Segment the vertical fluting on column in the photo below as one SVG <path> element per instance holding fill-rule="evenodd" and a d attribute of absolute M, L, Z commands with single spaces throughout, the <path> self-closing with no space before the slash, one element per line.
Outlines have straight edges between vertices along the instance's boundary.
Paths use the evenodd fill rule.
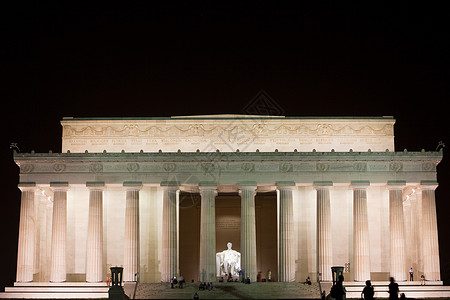
<path fill-rule="evenodd" d="M 214 282 L 216 279 L 216 260 L 215 258 L 216 252 L 215 217 L 215 198 L 217 194 L 216 185 L 211 183 L 200 183 L 199 186 L 201 197 L 200 236 L 200 278 L 201 282 Z"/>
<path fill-rule="evenodd" d="M 36 187 L 35 183 L 19 183 L 19 187 L 22 193 L 21 198 L 19 229 L 17 267 L 16 282 L 29 282 L 33 281 L 33 275 L 35 251 L 35 209 L 34 205 L 35 197 L 35 191 Z"/>
<path fill-rule="evenodd" d="M 278 281 L 283 282 L 290 282 L 295 280 L 294 234 L 293 205 L 293 191 L 295 187 L 295 182 L 277 182 L 278 195 L 279 199 L 279 205 L 278 220 L 279 220 L 278 229 Z"/>
<path fill-rule="evenodd" d="M 178 228 L 177 211 L 177 198 L 178 182 L 162 182 L 161 186 L 163 190 L 163 213 L 162 236 L 162 243 L 161 280 L 164 282 L 170 282 L 171 278 L 178 275 L 178 233 L 177 226 Z"/>
<path fill-rule="evenodd" d="M 85 184 L 89 190 L 89 208 L 88 231 L 87 236 L 86 259 L 86 282 L 101 282 L 103 273 L 102 271 L 103 253 L 103 196 L 104 182 L 89 182 Z"/>
<path fill-rule="evenodd" d="M 370 279 L 370 273 L 369 236 L 368 227 L 367 204 L 367 187 L 369 186 L 369 182 L 352 182 L 353 194 L 353 254 L 354 262 L 353 260 L 354 280 L 357 281 L 365 281 Z"/>
<path fill-rule="evenodd" d="M 239 193 L 241 197 L 241 268 L 243 272 L 243 276 L 246 278 L 250 278 L 251 281 L 256 281 L 257 273 L 256 243 L 256 225 L 255 208 L 256 182 L 241 182 L 239 185 Z"/>
<path fill-rule="evenodd" d="M 440 280 L 440 272 L 439 251 L 436 213 L 435 194 L 435 190 L 438 186 L 437 182 L 432 182 L 422 181 L 420 186 L 422 190 L 422 209 L 423 223 L 422 232 L 423 230 L 422 249 L 423 261 L 424 275 L 427 280 Z"/>
<path fill-rule="evenodd" d="M 318 271 L 321 275 L 321 281 L 331 281 L 332 279 L 331 271 L 332 263 L 332 247 L 331 224 L 330 192 L 332 186 L 332 182 L 322 182 L 318 183 L 313 183 L 317 191 L 317 233 Z"/>
<path fill-rule="evenodd" d="M 142 182 L 124 182 L 123 186 L 126 192 L 125 226 L 124 243 L 124 260 L 123 281 L 136 281 L 136 275 L 139 271 L 140 261 L 140 241 L 139 218 L 139 193 L 142 186 Z"/>
<path fill-rule="evenodd" d="M 51 263 L 50 282 L 62 282 L 66 281 L 66 245 L 67 223 L 67 193 L 69 186 L 67 182 L 58 182 L 54 183 L 50 183 L 50 187 L 52 188 L 54 193 L 53 198 L 52 230 L 51 247 Z"/>
<path fill-rule="evenodd" d="M 405 281 L 407 270 L 405 262 L 406 257 L 405 252 L 405 233 L 403 209 L 403 189 L 405 185 L 405 182 L 393 181 L 388 182 L 389 194 L 389 209 L 390 231 L 390 276 L 395 278 L 398 281 Z"/>

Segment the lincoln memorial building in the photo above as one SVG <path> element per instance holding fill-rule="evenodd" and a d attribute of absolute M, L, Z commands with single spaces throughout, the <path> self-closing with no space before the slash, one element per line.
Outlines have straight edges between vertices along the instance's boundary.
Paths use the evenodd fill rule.
<path fill-rule="evenodd" d="M 344 276 L 348 281 L 387 280 L 391 275 L 398 281 L 406 281 L 411 266 L 417 279 L 423 274 L 427 280 L 440 281 L 440 272 L 435 190 L 438 186 L 436 168 L 442 158 L 442 152 L 394 150 L 394 117 L 296 117 L 245 115 L 203 115 L 195 116 L 132 118 L 79 118 L 67 117 L 62 119 L 62 153 L 14 153 L 14 159 L 20 170 L 21 203 L 16 282 L 105 282 L 112 266 L 123 266 L 123 281 L 158 282 L 168 282 L 172 277 L 183 275 L 186 281 L 217 281 L 219 253 L 230 247 L 240 254 L 239 268 L 244 276 L 255 282 L 259 271 L 262 278 L 280 282 L 303 281 L 309 275 L 312 280 L 331 281 L 331 266 L 344 266 Z"/>

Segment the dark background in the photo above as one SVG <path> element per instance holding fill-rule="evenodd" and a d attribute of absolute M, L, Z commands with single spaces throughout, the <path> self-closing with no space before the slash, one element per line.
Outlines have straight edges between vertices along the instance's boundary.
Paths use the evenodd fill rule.
<path fill-rule="evenodd" d="M 0 3 L 0 86 L 2 115 L 1 120 L 0 156 L 2 269 L 0 273 L 0 286 L 13 285 L 15 277 L 20 192 L 17 187 L 19 170 L 13 161 L 9 143 L 17 142 L 21 152 L 35 152 L 61 151 L 61 127 L 59 123 L 63 116 L 86 117 L 93 116 L 120 117 L 234 113 L 245 113 L 244 109 L 261 89 L 266 90 L 285 116 L 395 116 L 396 151 L 435 150 L 439 141 L 449 144 L 448 122 L 450 31 L 450 17 L 448 8 L 433 3 L 418 5 L 407 2 L 381 3 L 296 2 L 246 3 L 169 4 L 156 2 L 125 2 L 121 4 L 66 1 L 45 2 L 9 1 Z M 442 278 L 450 285 L 450 244 L 447 231 L 449 226 L 450 165 L 446 153 L 438 168 L 437 208 Z"/>

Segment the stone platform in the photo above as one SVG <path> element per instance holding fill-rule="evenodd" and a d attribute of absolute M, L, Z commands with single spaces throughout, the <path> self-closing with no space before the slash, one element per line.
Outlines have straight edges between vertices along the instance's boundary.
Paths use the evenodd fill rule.
<path fill-rule="evenodd" d="M 5 292 L 0 294 L 0 298 L 13 299 L 103 299 L 108 298 L 108 286 L 103 282 L 97 283 L 75 282 L 52 283 L 48 282 L 31 282 L 25 283 L 15 282 L 13 287 L 5 287 Z"/>
<path fill-rule="evenodd" d="M 238 283 L 216 283 L 213 290 L 198 291 L 199 283 L 187 283 L 183 289 L 175 288 L 171 290 L 170 284 L 164 283 L 140 283 L 137 288 L 136 299 L 192 299 L 196 291 L 201 299 L 320 299 L 320 292 L 318 283 L 314 283 L 310 286 L 302 283 L 293 283 L 271 282 L 266 283 L 260 282 L 248 284 Z M 134 283 L 125 284 L 125 292 L 131 299 L 134 291 Z"/>
<path fill-rule="evenodd" d="M 199 283 L 187 283 L 183 289 L 176 288 L 171 289 L 169 283 L 139 283 L 136 293 L 136 299 L 192 299 L 196 291 L 201 299 L 320 299 L 320 289 L 318 284 L 313 282 L 311 286 L 295 282 L 289 283 L 271 282 L 269 283 L 252 283 L 248 285 L 240 283 L 216 283 L 213 291 L 198 291 Z M 7 299 L 108 299 L 108 288 L 105 283 L 88 283 L 76 282 L 54 283 L 32 282 L 30 283 L 15 283 L 13 287 L 6 287 L 4 293 L 0 293 L 0 298 Z M 423 287 L 418 280 L 412 282 L 399 282 L 400 292 L 405 294 L 407 298 L 450 298 L 450 286 L 443 286 L 441 281 L 428 281 Z M 364 283 L 360 282 L 345 282 L 344 286 L 347 291 L 347 298 L 360 299 Z M 373 283 L 376 298 L 388 298 L 388 281 L 378 281 Z M 124 283 L 124 291 L 132 299 L 135 283 Z M 321 288 L 329 294 L 331 283 L 322 281 Z"/>

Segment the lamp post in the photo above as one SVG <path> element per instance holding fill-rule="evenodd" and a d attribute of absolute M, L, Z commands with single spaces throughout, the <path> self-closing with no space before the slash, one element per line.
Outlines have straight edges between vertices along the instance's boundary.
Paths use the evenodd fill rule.
<path fill-rule="evenodd" d="M 123 267 L 111 267 L 111 277 L 112 285 L 108 292 L 109 296 L 109 299 L 116 300 L 114 299 L 120 300 L 124 299 L 125 295 L 122 285 L 123 275 Z"/>

